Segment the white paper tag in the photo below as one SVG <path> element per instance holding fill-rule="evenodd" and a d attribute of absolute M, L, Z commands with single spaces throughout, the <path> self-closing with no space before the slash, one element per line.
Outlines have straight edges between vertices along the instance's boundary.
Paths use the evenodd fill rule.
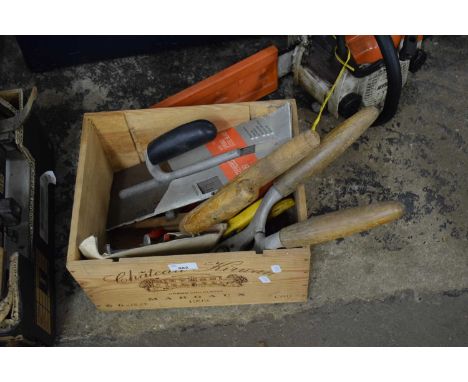
<path fill-rule="evenodd" d="M 198 270 L 198 268 L 197 263 L 193 262 L 191 262 L 189 263 L 169 264 L 168 263 L 168 268 L 173 272 L 177 271 L 194 270 Z"/>
<path fill-rule="evenodd" d="M 261 276 L 257 278 L 263 283 L 270 283 L 271 281 L 268 276 L 264 275 Z"/>
<path fill-rule="evenodd" d="M 281 265 L 274 264 L 276 265 L 272 265 L 271 268 L 272 272 L 275 273 L 281 273 L 282 271 L 281 267 L 279 266 Z"/>

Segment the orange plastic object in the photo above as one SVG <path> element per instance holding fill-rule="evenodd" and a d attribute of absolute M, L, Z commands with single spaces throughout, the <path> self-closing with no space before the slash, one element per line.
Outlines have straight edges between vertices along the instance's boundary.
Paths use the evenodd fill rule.
<path fill-rule="evenodd" d="M 205 105 L 212 104 L 255 101 L 278 89 L 278 74 L 277 69 L 278 55 L 278 51 L 275 46 L 271 46 L 225 69 L 220 72 L 197 83 L 192 86 L 181 91 L 152 106 L 154 108 L 178 106 Z"/>
<path fill-rule="evenodd" d="M 366 64 L 371 64 L 382 59 L 382 56 L 376 40 L 373 35 L 352 35 L 350 36 L 345 36 L 345 40 L 347 45 L 350 50 L 355 62 L 359 65 Z M 402 35 L 392 35 L 392 39 L 396 48 L 399 46 L 402 40 L 406 36 Z M 423 37 L 422 35 L 417 35 L 417 42 L 422 41 Z"/>
<path fill-rule="evenodd" d="M 358 65 L 367 64 L 371 64 L 382 59 L 382 56 L 379 47 L 375 38 L 373 35 L 353 35 L 351 36 L 346 36 L 345 39 L 347 45 L 351 52 L 352 56 L 354 60 Z M 399 35 L 392 36 L 395 47 L 399 46 L 401 39 L 405 36 Z"/>

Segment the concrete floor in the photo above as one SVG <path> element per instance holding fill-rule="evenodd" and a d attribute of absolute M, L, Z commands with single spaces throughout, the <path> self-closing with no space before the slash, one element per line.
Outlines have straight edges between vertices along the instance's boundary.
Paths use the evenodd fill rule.
<path fill-rule="evenodd" d="M 307 182 L 309 213 L 315 214 L 379 200 L 397 199 L 406 204 L 408 214 L 400 222 L 314 248 L 309 300 L 300 304 L 262 305 L 106 313 L 97 311 L 65 269 L 65 260 L 79 143 L 82 113 L 92 111 L 144 108 L 268 45 L 273 37 L 244 39 L 203 47 L 175 50 L 162 54 L 125 58 L 55 70 L 39 75 L 27 70 L 14 37 L 0 37 L 0 89 L 38 86 L 39 94 L 36 111 L 44 125 L 48 126 L 56 154 L 58 184 L 56 225 L 57 233 L 57 295 L 58 345 L 67 346 L 95 345 L 191 345 L 302 346 L 319 345 L 342 346 L 407 346 L 468 346 L 468 179 L 466 170 L 468 163 L 468 112 L 466 94 L 468 87 L 468 37 L 432 37 L 424 43 L 429 58 L 422 70 L 410 76 L 404 89 L 397 116 L 386 125 L 370 129 L 344 156 L 320 176 Z M 286 77 L 277 92 L 268 98 L 297 98 L 301 128 L 307 128 L 316 116 L 310 109 L 311 100 Z M 326 114 L 318 128 L 320 133 L 328 131 L 338 122 Z"/>

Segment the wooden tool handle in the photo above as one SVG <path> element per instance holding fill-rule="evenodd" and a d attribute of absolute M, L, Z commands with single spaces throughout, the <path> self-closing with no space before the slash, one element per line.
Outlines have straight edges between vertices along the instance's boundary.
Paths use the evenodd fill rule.
<path fill-rule="evenodd" d="M 325 136 L 321 141 L 320 145 L 287 172 L 275 181 L 275 187 L 282 196 L 286 196 L 295 191 L 298 185 L 307 179 L 321 172 L 338 157 L 368 129 L 379 115 L 379 110 L 374 107 L 367 107 L 362 109 L 351 117 L 347 119 Z"/>
<path fill-rule="evenodd" d="M 377 226 L 391 222 L 401 217 L 404 213 L 404 206 L 398 202 L 391 201 L 372 204 L 368 206 L 351 208 L 335 212 L 312 218 L 306 221 L 289 226 L 283 229 L 279 232 L 279 236 L 281 243 L 284 247 L 289 248 L 313 245 L 344 237 L 360 232 L 365 231 Z"/>
<path fill-rule="evenodd" d="M 298 162 L 303 158 L 312 150 L 319 145 L 320 140 L 318 134 L 309 130 L 293 138 L 240 174 L 232 181 L 219 190 L 214 196 L 198 206 L 184 217 L 181 222 L 179 227 L 182 232 L 186 232 L 194 234 L 204 231 L 214 225 L 228 220 L 252 203 L 258 198 L 260 188 L 273 180 Z"/>

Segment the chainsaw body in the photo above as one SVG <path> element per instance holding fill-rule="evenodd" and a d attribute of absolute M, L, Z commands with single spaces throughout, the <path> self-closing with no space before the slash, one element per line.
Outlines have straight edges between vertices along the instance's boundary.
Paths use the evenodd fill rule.
<path fill-rule="evenodd" d="M 340 71 L 347 60 L 346 68 L 343 74 L 336 83 L 335 88 L 328 101 L 327 110 L 334 116 L 348 118 L 364 106 L 376 106 L 382 109 L 386 108 L 386 100 L 389 86 L 387 68 L 393 65 L 392 75 L 398 75 L 400 88 L 406 84 L 408 73 L 417 71 L 425 60 L 425 55 L 421 48 L 422 36 L 371 36 L 357 35 L 355 36 L 314 36 L 306 40 L 296 50 L 296 63 L 293 67 L 296 81 L 320 103 L 324 101 L 336 80 Z M 386 38 L 387 48 L 387 56 L 383 56 L 377 38 Z M 392 102 L 394 110 L 399 100 L 399 91 L 388 100 Z M 390 85 L 395 87 L 395 79 Z"/>

